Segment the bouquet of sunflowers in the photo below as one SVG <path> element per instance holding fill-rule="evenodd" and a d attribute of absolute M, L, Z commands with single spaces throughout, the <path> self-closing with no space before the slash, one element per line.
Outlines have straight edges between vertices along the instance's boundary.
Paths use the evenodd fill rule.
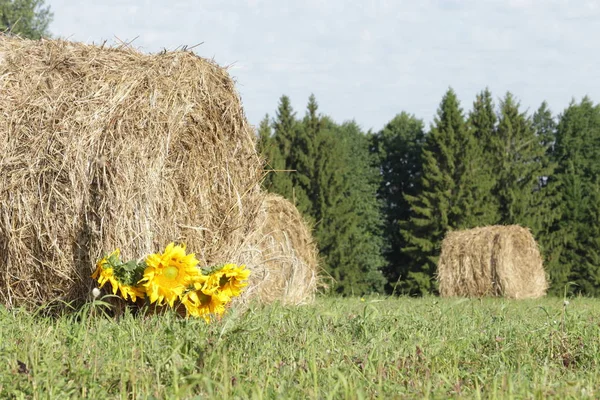
<path fill-rule="evenodd" d="M 119 249 L 104 257 L 97 263 L 97 267 L 92 276 L 103 287 L 108 281 L 111 285 L 113 294 L 119 293 L 126 300 L 130 299 L 135 302 L 139 298 L 147 298 L 151 304 L 162 306 L 166 304 L 172 308 L 184 305 L 187 316 L 202 317 L 209 323 L 211 315 L 220 317 L 225 311 L 225 307 L 233 297 L 239 296 L 245 286 L 250 273 L 243 265 L 227 264 L 206 268 L 200 268 L 194 254 L 186 254 L 185 246 L 170 243 L 163 253 L 151 254 L 141 261 L 121 262 Z"/>

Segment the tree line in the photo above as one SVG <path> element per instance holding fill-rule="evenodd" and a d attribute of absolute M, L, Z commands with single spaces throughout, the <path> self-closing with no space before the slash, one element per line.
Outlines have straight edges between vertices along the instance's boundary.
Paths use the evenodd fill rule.
<path fill-rule="evenodd" d="M 451 87 L 443 96 L 432 124 L 427 129 L 422 120 L 406 112 L 399 113 L 378 132 L 364 132 L 354 120 L 340 124 L 319 113 L 316 99 L 311 94 L 303 117 L 298 117 L 286 95 L 281 97 L 274 117 L 265 116 L 258 128 L 258 147 L 266 162 L 268 173 L 263 183 L 265 189 L 282 195 L 294 202 L 314 228 L 314 236 L 321 253 L 323 267 L 335 281 L 332 290 L 340 295 L 383 292 L 413 295 L 436 293 L 435 271 L 443 237 L 448 231 L 498 224 L 517 224 L 529 228 L 540 245 L 553 294 L 562 294 L 566 287 L 569 292 L 595 296 L 600 290 L 600 107 L 586 97 L 579 102 L 572 101 L 560 115 L 553 115 L 545 101 L 531 116 L 523 109 L 513 94 L 507 93 L 496 105 L 490 91 L 486 89 L 477 94 L 470 109 L 465 112 Z"/>

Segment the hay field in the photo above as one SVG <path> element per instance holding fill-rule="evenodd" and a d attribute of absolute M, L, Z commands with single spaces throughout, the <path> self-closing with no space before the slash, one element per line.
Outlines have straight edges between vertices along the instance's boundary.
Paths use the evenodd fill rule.
<path fill-rule="evenodd" d="M 244 312 L 234 310 L 221 321 L 210 325 L 198 320 L 178 319 L 169 314 L 144 318 L 126 315 L 118 321 L 93 314 L 89 308 L 55 319 L 23 311 L 0 309 L 0 398 L 118 399 L 265 398 L 307 399 L 522 398 L 598 398 L 600 394 L 599 300 L 574 298 L 565 306 L 561 298 L 513 301 L 499 298 L 477 299 L 443 299 L 430 297 L 419 299 L 388 299 L 382 298 L 352 299 L 318 298 L 314 304 L 288 308 L 277 304 L 263 306 L 252 305 Z"/>

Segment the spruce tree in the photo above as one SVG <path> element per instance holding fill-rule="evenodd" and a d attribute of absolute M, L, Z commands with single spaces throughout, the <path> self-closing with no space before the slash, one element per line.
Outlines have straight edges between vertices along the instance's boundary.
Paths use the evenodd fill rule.
<path fill-rule="evenodd" d="M 582 244 L 582 233 L 586 230 L 583 225 L 588 223 L 590 204 L 586 185 L 582 178 L 575 170 L 571 162 L 567 169 L 560 175 L 561 187 L 561 198 L 562 204 L 561 217 L 555 225 L 555 234 L 553 238 L 554 250 L 558 257 L 554 262 L 547 262 L 546 266 L 552 286 L 550 292 L 559 295 L 563 294 L 567 283 L 578 281 L 582 278 L 581 271 L 581 266 L 585 261 L 585 254 L 586 250 Z M 581 292 L 580 288 L 570 287 L 569 292 Z"/>
<path fill-rule="evenodd" d="M 487 157 L 494 154 L 497 150 L 493 143 L 496 136 L 496 127 L 497 119 L 491 93 L 488 88 L 476 95 L 476 99 L 473 104 L 473 108 L 469 115 L 469 125 L 479 145 L 483 150 Z"/>
<path fill-rule="evenodd" d="M 497 120 L 491 93 L 487 88 L 477 95 L 473 104 L 473 108 L 469 114 L 468 125 L 472 135 L 474 136 L 476 144 L 472 156 L 475 167 L 474 176 L 479 182 L 476 195 L 481 207 L 485 212 L 481 213 L 471 225 L 481 225 L 481 226 L 497 224 L 500 218 L 499 213 L 499 203 L 493 192 L 497 182 L 496 174 L 499 166 L 494 162 L 498 149 L 495 143 L 497 134 Z"/>
<path fill-rule="evenodd" d="M 552 284 L 551 292 L 561 293 L 567 282 L 576 282 L 576 286 L 570 287 L 570 291 L 591 295 L 600 294 L 600 285 L 596 280 L 597 268 L 595 252 L 599 249 L 593 239 L 598 227 L 596 216 L 597 206 L 597 178 L 600 173 L 600 166 L 597 161 L 600 156 L 600 106 L 593 104 L 587 96 L 578 104 L 572 102 L 560 117 L 556 132 L 556 141 L 553 154 L 557 165 L 555 178 L 560 187 L 560 197 L 556 204 L 560 209 L 560 217 L 551 229 L 556 256 L 547 264 Z"/>
<path fill-rule="evenodd" d="M 345 162 L 345 148 L 341 145 L 336 125 L 326 117 L 323 121 L 324 128 L 320 133 L 317 144 L 317 156 L 315 166 L 316 194 L 315 192 L 314 215 L 316 223 L 314 233 L 325 269 L 335 281 L 334 290 L 339 293 L 346 293 L 352 290 L 352 283 L 357 274 L 345 265 L 344 248 L 341 244 L 348 243 L 347 231 L 349 233 L 348 221 L 344 217 L 352 212 L 352 204 L 345 199 L 345 192 L 349 184 L 345 179 L 346 174 L 344 170 L 347 166 Z"/>
<path fill-rule="evenodd" d="M 285 161 L 278 147 L 272 134 L 271 124 L 269 116 L 267 114 L 260 123 L 258 130 L 257 150 L 264 160 L 265 168 L 265 176 L 262 183 L 264 189 L 271 191 L 276 180 L 289 179 L 289 177 L 285 175 Z"/>
<path fill-rule="evenodd" d="M 500 221 L 504 224 L 518 224 L 530 228 L 535 236 L 542 230 L 544 215 L 549 211 L 544 209 L 542 195 L 539 191 L 540 181 L 552 173 L 552 169 L 547 160 L 547 149 L 544 145 L 543 138 L 536 136 L 531 119 L 519 110 L 519 104 L 511 93 L 507 93 L 501 104 L 496 140 L 497 181 L 494 192 L 500 204 Z"/>
<path fill-rule="evenodd" d="M 546 198 L 550 198 L 556 196 L 556 190 L 551 183 L 555 180 L 554 177 L 556 166 L 554 159 L 554 148 L 556 141 L 556 134 L 557 124 L 545 100 L 534 114 L 532 120 L 532 128 L 538 145 L 545 149 L 544 155 L 540 151 L 540 156 L 537 161 L 541 164 L 543 169 L 547 174 L 541 177 L 536 186 L 535 190 L 539 190 L 541 195 Z M 546 190 L 545 193 L 540 191 Z M 548 225 L 547 221 L 545 224 Z"/>
<path fill-rule="evenodd" d="M 548 173 L 540 178 L 534 190 L 534 195 L 542 212 L 538 214 L 538 225 L 536 231 L 536 237 L 543 255 L 546 271 L 554 270 L 551 274 L 558 278 L 560 282 L 556 286 L 562 288 L 566 282 L 567 276 L 558 277 L 562 267 L 558 265 L 563 239 L 557 230 L 557 225 L 561 217 L 561 204 L 562 200 L 561 183 L 556 179 L 555 172 L 556 164 L 554 160 L 554 147 L 556 140 L 556 130 L 557 124 L 545 100 L 534 114 L 532 120 L 532 128 L 540 145 L 546 149 L 545 153 L 540 159 L 543 168 Z"/>
<path fill-rule="evenodd" d="M 576 173 L 588 179 L 597 176 L 600 172 L 600 164 L 596 161 L 600 159 L 600 105 L 594 105 L 587 96 L 578 104 L 572 102 L 562 115 L 558 124 L 555 149 L 555 154 L 559 172 L 565 171 L 565 162 L 572 162 Z"/>
<path fill-rule="evenodd" d="M 422 191 L 415 196 L 409 195 L 405 196 L 413 212 L 409 222 L 403 225 L 401 231 L 408 244 L 405 250 L 411 258 L 411 268 L 406 279 L 403 283 L 403 288 L 412 293 L 421 293 L 430 292 L 436 289 L 433 278 L 440 250 L 441 241 L 448 230 L 469 228 L 480 224 L 487 216 L 486 204 L 482 200 L 479 178 L 482 159 L 478 155 L 476 140 L 471 131 L 467 126 L 455 92 L 450 88 L 443 98 L 431 130 L 426 138 L 423 150 L 423 170 L 421 180 Z"/>
<path fill-rule="evenodd" d="M 400 225 L 408 222 L 411 215 L 410 205 L 404 195 L 416 196 L 419 192 L 422 167 L 421 162 L 421 153 L 425 135 L 423 122 L 412 115 L 403 112 L 393 118 L 382 130 L 371 137 L 371 150 L 375 155 L 379 163 L 381 178 L 378 195 L 381 200 L 385 218 L 384 239 L 384 252 L 386 259 L 386 264 L 384 271 L 389 283 L 388 290 L 393 290 L 399 279 L 408 277 L 410 258 L 404 251 L 407 246 L 407 242 L 400 232 Z"/>
<path fill-rule="evenodd" d="M 349 167 L 346 171 L 345 179 L 349 184 L 345 194 L 345 200 L 351 204 L 352 212 L 344 217 L 353 220 L 354 228 L 349 236 L 348 251 L 348 262 L 354 265 L 360 274 L 360 281 L 356 284 L 359 290 L 364 293 L 373 292 L 381 292 L 386 281 L 382 273 L 382 269 L 385 264 L 383 253 L 383 230 L 384 222 L 380 203 L 377 198 L 377 192 L 380 185 L 380 176 L 375 156 L 369 150 L 370 140 L 355 122 L 345 122 L 340 128 L 342 134 L 348 145 L 348 150 L 346 154 L 346 163 Z"/>
<path fill-rule="evenodd" d="M 321 122 L 322 126 L 316 141 L 316 151 L 315 164 L 313 214 L 319 231 L 323 229 L 324 221 L 330 209 L 334 207 L 339 201 L 345 190 L 344 173 L 344 167 L 345 149 L 339 145 L 339 138 L 337 134 L 337 126 L 329 117 L 323 117 Z"/>
<path fill-rule="evenodd" d="M 323 118 L 317 148 L 316 169 L 316 196 L 315 211 L 316 225 L 315 234 L 324 263 L 325 268 L 335 280 L 334 291 L 339 294 L 354 295 L 382 291 L 385 280 L 380 270 L 384 262 L 381 252 L 382 246 L 382 219 L 376 194 L 379 183 L 379 177 L 377 163 L 369 151 L 369 140 L 355 123 L 346 123 L 340 126 L 334 123 L 329 118 Z"/>
<path fill-rule="evenodd" d="M 262 155 L 268 160 L 269 160 L 268 154 L 270 149 L 273 145 L 272 136 L 272 132 L 271 128 L 269 115 L 266 113 L 264 117 L 259 124 L 257 135 L 257 151 Z"/>
<path fill-rule="evenodd" d="M 596 178 L 590 185 L 588 211 L 587 209 L 588 223 L 588 228 L 586 233 L 581 239 L 581 247 L 584 252 L 582 263 L 575 265 L 571 274 L 575 281 L 577 292 L 589 295 L 596 296 L 600 295 L 600 179 Z"/>
<path fill-rule="evenodd" d="M 273 175 L 272 182 L 270 190 L 281 195 L 295 203 L 295 199 L 292 180 L 291 176 L 293 168 L 291 164 L 290 154 L 292 145 L 298 129 L 297 122 L 289 98 L 283 94 L 280 100 L 273 126 L 274 135 L 273 138 L 274 144 L 277 148 L 282 159 L 278 161 L 273 161 L 278 170 L 289 170 L 286 172 L 278 172 Z"/>
<path fill-rule="evenodd" d="M 547 149 L 547 154 L 551 157 L 556 139 L 556 130 L 557 124 L 546 101 L 543 101 L 541 105 L 534 114 L 532 120 L 532 126 L 536 135 L 539 139 L 540 144 Z"/>
<path fill-rule="evenodd" d="M 314 208 L 316 184 L 316 178 L 315 165 L 317 154 L 317 143 L 321 128 L 321 118 L 317 113 L 319 107 L 313 94 L 311 95 L 308 102 L 306 115 L 297 130 L 291 146 L 290 155 L 290 165 L 295 171 L 291 176 L 292 178 L 297 208 L 306 216 L 314 217 Z"/>

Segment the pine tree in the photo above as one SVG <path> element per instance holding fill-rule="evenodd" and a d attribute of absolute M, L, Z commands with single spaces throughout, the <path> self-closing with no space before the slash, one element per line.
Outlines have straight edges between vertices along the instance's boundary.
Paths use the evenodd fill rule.
<path fill-rule="evenodd" d="M 401 277 L 408 277 L 410 258 L 404 251 L 407 244 L 400 232 L 400 224 L 409 222 L 411 214 L 410 206 L 404 195 L 416 196 L 420 191 L 420 183 L 422 167 L 421 162 L 421 153 L 425 135 L 423 122 L 412 115 L 403 112 L 396 116 L 379 132 L 371 136 L 371 150 L 377 158 L 380 166 L 381 182 L 378 191 L 378 195 L 382 202 L 383 212 L 385 218 L 384 251 L 387 263 L 384 272 L 390 285 L 389 290 L 393 290 L 395 285 Z"/>
<path fill-rule="evenodd" d="M 476 139 L 467 126 L 455 92 L 450 88 L 443 98 L 432 128 L 426 138 L 423 150 L 423 171 L 421 181 L 422 190 L 417 196 L 405 195 L 413 213 L 408 224 L 403 224 L 401 231 L 408 244 L 405 250 L 410 256 L 412 261 L 407 280 L 403 283 L 404 289 L 413 293 L 435 291 L 433 279 L 443 237 L 448 230 L 469 228 L 480 224 L 487 216 L 489 212 L 481 194 L 482 191 L 479 180 L 481 157 L 478 156 Z"/>

